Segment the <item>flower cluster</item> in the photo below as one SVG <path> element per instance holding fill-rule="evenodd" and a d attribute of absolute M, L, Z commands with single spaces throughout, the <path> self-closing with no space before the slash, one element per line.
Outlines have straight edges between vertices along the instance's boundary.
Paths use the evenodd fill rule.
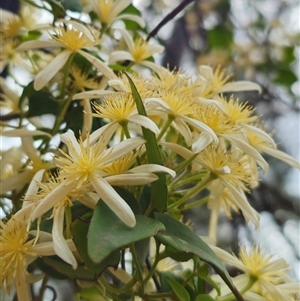
<path fill-rule="evenodd" d="M 2 65 L 9 65 L 9 78 L 16 83 L 10 87 L 7 80 L 1 77 L 3 101 L 1 107 L 7 113 L 1 124 L 1 134 L 5 139 L 20 138 L 22 143 L 17 147 L 2 151 L 1 196 L 4 204 L 10 202 L 11 212 L 3 205 L 6 218 L 0 225 L 0 267 L 2 271 L 0 288 L 9 295 L 15 286 L 19 300 L 31 300 L 29 285 L 39 280 L 47 273 L 77 280 L 76 290 L 79 298 L 92 300 L 93 295 L 101 296 L 101 300 L 127 300 L 130 296 L 144 300 L 165 298 L 169 300 L 185 299 L 214 296 L 215 300 L 296 300 L 299 286 L 286 276 L 287 264 L 281 259 L 274 261 L 256 245 L 249 255 L 242 247 L 238 258 L 216 247 L 217 218 L 225 212 L 229 218 L 233 210 L 242 215 L 247 223 L 259 227 L 259 214 L 249 203 L 245 195 L 259 184 L 259 171 L 267 172 L 269 166 L 262 154 L 268 154 L 300 170 L 300 163 L 276 148 L 276 144 L 264 128 L 254 108 L 232 96 L 226 97 L 222 93 L 253 90 L 261 93 L 258 84 L 246 81 L 232 81 L 225 69 L 201 65 L 193 76 L 179 70 L 170 70 L 155 63 L 153 56 L 162 52 L 164 47 L 146 39 L 142 30 L 131 31 L 127 27 L 129 19 L 139 29 L 146 25 L 138 15 L 124 11 L 132 6 L 131 1 L 113 0 L 83 0 L 82 14 L 87 18 L 74 19 L 67 15 L 61 20 L 62 11 L 57 15 L 57 7 L 50 1 L 53 16 L 52 25 L 29 26 L 23 17 L 7 16 L 2 33 L 3 49 L 14 49 L 10 54 L 1 54 Z M 206 205 L 211 215 L 206 243 L 181 221 L 184 210 Z M 18 83 L 14 67 L 20 68 L 30 80 L 22 87 Z M 243 274 L 231 279 L 222 261 L 239 269 Z M 165 276 L 164 262 L 180 270 Z M 209 274 L 207 265 L 211 265 L 219 276 Z M 204 281 L 209 283 L 213 290 L 199 284 Z M 45 116 L 55 120 L 48 125 Z M 40 10 L 49 10 L 47 6 L 41 6 Z M 38 276 L 31 271 L 43 271 Z M 152 251 L 149 256 L 149 243 Z"/>

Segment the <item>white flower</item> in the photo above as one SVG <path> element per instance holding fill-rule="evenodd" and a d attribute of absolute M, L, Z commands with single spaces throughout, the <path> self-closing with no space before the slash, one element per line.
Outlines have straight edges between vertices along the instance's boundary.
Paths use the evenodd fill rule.
<path fill-rule="evenodd" d="M 89 49 L 98 44 L 102 41 L 97 39 L 92 31 L 83 25 L 74 21 L 70 21 L 62 20 L 63 24 L 53 28 L 54 32 L 50 36 L 52 37 L 47 41 L 29 41 L 22 44 L 18 47 L 18 50 L 27 50 L 32 49 L 53 47 L 66 48 L 61 53 L 52 60 L 52 62 L 37 75 L 34 82 L 34 88 L 38 90 L 42 89 L 66 63 L 71 55 L 77 52 L 90 62 L 97 68 L 107 77 L 111 79 L 116 77 L 111 69 L 105 64 L 95 57 L 83 50 L 85 49 Z"/>
<path fill-rule="evenodd" d="M 40 202 L 33 212 L 33 219 L 37 218 L 54 206 L 69 193 L 76 188 L 80 187 L 84 184 L 90 183 L 99 196 L 126 225 L 133 227 L 135 224 L 135 218 L 133 213 L 128 205 L 117 193 L 105 179 L 106 173 L 102 170 L 104 166 L 114 161 L 130 152 L 143 144 L 145 140 L 141 138 L 132 138 L 124 141 L 108 149 L 105 148 L 110 139 L 111 135 L 102 134 L 97 142 L 93 143 L 93 136 L 90 141 L 90 137 L 84 141 L 77 141 L 73 133 L 69 132 L 61 135 L 61 140 L 65 143 L 68 148 L 69 154 L 62 152 L 65 157 L 56 158 L 56 163 L 60 169 L 59 177 L 64 180 Z"/>
<path fill-rule="evenodd" d="M 134 41 L 132 37 L 128 31 L 124 30 L 118 29 L 122 35 L 122 39 L 123 38 L 128 48 L 128 51 L 123 50 L 117 51 L 112 52 L 109 58 L 109 62 L 112 63 L 119 61 L 129 60 L 138 64 L 149 68 L 154 70 L 154 71 L 158 68 L 156 64 L 145 60 L 150 57 L 151 57 L 155 54 L 159 54 L 163 52 L 164 48 L 163 46 L 156 44 L 151 44 L 146 41 L 140 37 Z"/>

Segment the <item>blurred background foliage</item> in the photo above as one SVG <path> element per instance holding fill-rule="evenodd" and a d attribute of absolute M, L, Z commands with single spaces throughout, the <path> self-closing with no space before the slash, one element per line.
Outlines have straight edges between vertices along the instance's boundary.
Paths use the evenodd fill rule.
<path fill-rule="evenodd" d="M 167 0 L 135 0 L 128 9 L 142 15 L 147 25 L 145 32 L 149 33 L 182 2 L 189 3 L 179 14 L 169 16 L 170 21 L 160 29 L 155 37 L 166 47 L 162 56 L 154 58 L 171 69 L 180 69 L 192 75 L 199 65 L 221 66 L 226 69 L 228 74 L 232 74 L 234 80 L 251 80 L 262 86 L 262 93 L 258 94 L 254 92 L 238 93 L 234 96 L 258 108 L 256 112 L 263 114 L 266 127 L 273 133 L 275 141 L 283 141 L 277 146 L 299 160 L 299 108 L 300 83 L 299 78 L 299 55 L 300 33 L 299 25 L 300 5 L 298 0 L 201 0 L 189 1 Z M 261 229 L 253 236 L 254 230 L 245 225 L 243 219 L 235 214 L 229 222 L 225 219 L 220 221 L 219 243 L 235 250 L 239 242 L 252 244 L 258 241 L 271 252 L 280 254 L 291 263 L 293 277 L 300 279 L 299 272 L 300 253 L 299 248 L 299 219 L 300 215 L 299 196 L 299 171 L 291 171 L 289 166 L 270 158 L 270 170 L 268 176 L 261 175 L 261 182 L 259 187 L 249 195 L 250 202 L 262 215 Z M 85 0 L 46 0 L 47 8 L 55 13 L 56 19 L 81 12 Z M 186 218 L 191 220 L 195 225 L 195 230 L 201 235 L 206 235 L 209 215 L 202 208 L 188 213 Z M 17 13 L 23 2 L 36 4 L 34 0 L 19 1 L 1 0 L 1 7 Z M 125 25 L 131 27 L 130 21 Z"/>

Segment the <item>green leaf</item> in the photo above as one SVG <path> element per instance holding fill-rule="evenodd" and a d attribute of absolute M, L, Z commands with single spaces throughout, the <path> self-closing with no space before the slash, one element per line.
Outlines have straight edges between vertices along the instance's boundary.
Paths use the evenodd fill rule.
<path fill-rule="evenodd" d="M 229 274 L 225 267 L 212 250 L 200 237 L 184 224 L 176 220 L 169 215 L 156 212 L 154 214 L 155 218 L 165 225 L 166 231 L 158 233 L 156 236 L 158 240 L 162 243 L 167 246 L 169 245 L 178 251 L 181 252 L 191 253 L 199 257 L 199 259 L 211 265 L 224 281 L 232 291 L 238 300 L 244 300 L 240 294 L 233 284 Z"/>
<path fill-rule="evenodd" d="M 156 175 L 158 176 L 158 180 L 151 183 L 151 202 L 150 206 L 154 209 L 156 209 L 161 212 L 166 211 L 167 201 L 167 194 L 166 177 L 164 173 L 160 173 Z M 155 135 L 152 131 L 143 127 L 142 126 L 143 136 L 146 140 L 146 150 L 148 159 L 148 163 L 153 164 L 164 165 L 161 156 Z M 136 103 L 138 113 L 143 116 L 147 116 L 142 100 L 131 78 L 125 73 L 127 77 L 130 84 L 131 90 Z"/>
<path fill-rule="evenodd" d="M 207 264 L 203 264 L 198 270 L 197 276 L 202 279 L 203 279 L 209 283 L 214 287 L 218 294 L 219 295 L 221 295 L 221 293 L 219 285 L 211 278 L 209 273 Z"/>
<path fill-rule="evenodd" d="M 88 254 L 87 245 L 87 236 L 90 222 L 81 218 L 77 218 L 71 225 L 71 230 L 73 237 L 74 242 L 79 253 L 86 266 L 92 270 L 96 273 L 100 275 L 107 267 L 111 266 L 116 268 L 118 265 L 120 257 L 119 251 L 112 253 L 107 257 L 99 264 L 95 264 L 90 258 Z"/>
<path fill-rule="evenodd" d="M 82 4 L 80 0 L 62 0 L 62 3 L 65 9 L 68 10 L 69 10 L 77 12 L 81 12 L 83 7 L 82 8 Z"/>
<path fill-rule="evenodd" d="M 57 115 L 59 108 L 59 104 L 53 99 L 51 94 L 47 92 L 40 91 L 36 91 L 33 86 L 33 81 L 32 81 L 25 87 L 20 98 L 19 103 L 19 107 L 22 107 L 23 102 L 27 97 L 28 101 L 29 109 L 28 113 L 28 117 L 38 116 L 46 114 L 50 114 Z"/>
<path fill-rule="evenodd" d="M 218 48 L 225 49 L 230 47 L 233 41 L 233 35 L 232 30 L 231 30 L 226 27 L 222 25 L 220 25 L 212 29 L 207 32 L 208 37 L 208 41 L 211 48 Z"/>
<path fill-rule="evenodd" d="M 196 297 L 195 301 L 215 301 L 215 299 L 208 295 L 204 294 L 200 294 Z"/>
<path fill-rule="evenodd" d="M 50 256 L 52 257 L 48 257 L 38 258 L 37 263 L 39 268 L 48 275 L 60 279 L 64 279 L 66 278 L 83 280 L 92 281 L 96 281 L 98 278 L 98 274 L 93 271 L 93 270 L 85 268 L 87 267 L 85 266 L 78 266 L 76 270 L 73 269 L 72 266 L 67 263 L 66 263 L 56 256 Z"/>
<path fill-rule="evenodd" d="M 180 284 L 180 283 L 175 280 L 171 278 L 167 278 L 167 280 L 171 286 L 174 292 L 178 297 L 180 301 L 190 301 L 190 296 L 188 292 L 184 287 L 184 286 Z"/>
<path fill-rule="evenodd" d="M 153 236 L 160 230 L 164 229 L 164 227 L 159 221 L 143 216 L 136 216 L 136 223 L 135 227 L 131 228 L 125 225 L 103 201 L 99 201 L 94 211 L 90 226 L 88 232 L 87 247 L 89 256 L 95 263 L 99 263 L 115 250 L 118 250 L 130 244 Z"/>

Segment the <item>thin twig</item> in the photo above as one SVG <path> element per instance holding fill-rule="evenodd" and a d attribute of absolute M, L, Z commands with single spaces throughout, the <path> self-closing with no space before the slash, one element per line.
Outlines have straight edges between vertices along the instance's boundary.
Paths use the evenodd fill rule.
<path fill-rule="evenodd" d="M 157 34 L 159 30 L 171 20 L 179 13 L 188 5 L 194 1 L 196 0 L 184 0 L 172 11 L 167 15 L 164 18 L 148 35 L 146 41 L 149 41 L 151 37 L 153 37 Z"/>

